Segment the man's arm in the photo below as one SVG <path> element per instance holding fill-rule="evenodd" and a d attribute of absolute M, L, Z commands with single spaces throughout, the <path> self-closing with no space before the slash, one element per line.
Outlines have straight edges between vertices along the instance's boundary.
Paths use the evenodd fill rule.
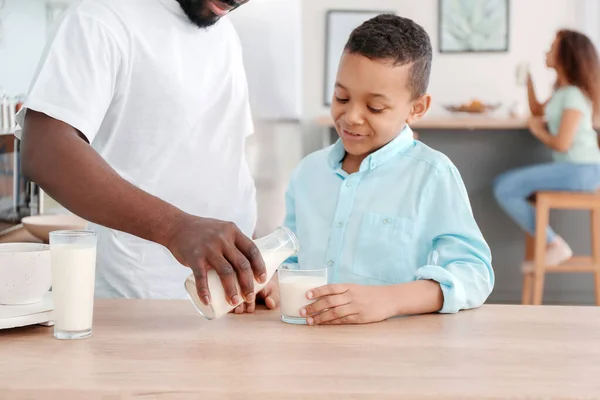
<path fill-rule="evenodd" d="M 62 205 L 81 217 L 107 227 L 130 233 L 139 237 L 167 246 L 174 237 L 175 228 L 184 218 L 183 213 L 176 208 L 142 191 L 120 177 L 91 147 L 75 129 L 64 123 L 32 110 L 28 110 L 23 131 L 22 144 L 22 169 L 25 176 L 37 183 Z"/>
<path fill-rule="evenodd" d="M 26 112 L 22 140 L 23 174 L 36 183 L 51 196 L 72 212 L 94 223 L 125 232 L 162 245 L 168 248 L 180 263 L 191 268 L 195 274 L 200 298 L 205 302 L 210 301 L 206 278 L 207 269 L 213 268 L 219 273 L 229 300 L 233 305 L 238 302 L 235 278 L 237 274 L 244 299 L 249 302 L 254 301 L 253 287 L 254 275 L 261 284 L 266 280 L 265 267 L 260 253 L 253 242 L 248 238 L 232 223 L 202 218 L 187 214 L 175 207 L 139 189 L 120 177 L 90 146 L 79 131 L 67 124 L 30 109 Z"/>

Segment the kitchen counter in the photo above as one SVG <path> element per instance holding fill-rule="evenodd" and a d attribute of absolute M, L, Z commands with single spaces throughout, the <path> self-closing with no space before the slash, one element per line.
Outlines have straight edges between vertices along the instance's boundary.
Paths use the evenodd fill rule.
<path fill-rule="evenodd" d="M 496 130 L 505 129 L 527 129 L 528 118 L 515 118 L 507 116 L 479 115 L 460 114 L 456 115 L 449 115 L 428 115 L 410 127 L 414 129 L 463 129 L 467 130 L 482 129 Z M 324 128 L 329 128 L 333 127 L 333 120 L 329 115 L 317 118 L 315 122 L 317 126 Z"/>
<path fill-rule="evenodd" d="M 51 328 L 32 327 L 0 332 L 0 398 L 117 398 L 138 396 L 156 399 L 209 399 L 258 398 L 262 400 L 305 399 L 351 399 L 444 398 L 465 399 L 538 398 L 600 398 L 600 347 L 597 340 L 600 329 L 600 307 L 554 307 L 488 306 L 454 315 L 430 315 L 398 319 L 367 326 L 321 327 L 291 326 L 278 322 L 279 312 L 260 311 L 255 315 L 229 316 L 211 322 L 199 317 L 187 301 L 117 300 L 96 300 L 94 335 L 88 340 L 66 342 L 53 339 Z"/>
<path fill-rule="evenodd" d="M 513 117 L 505 115 L 481 114 L 470 114 L 463 113 L 459 114 L 439 114 L 427 115 L 410 127 L 414 129 L 456 130 L 505 130 L 528 129 L 528 117 Z M 334 128 L 332 116 L 325 115 L 317 118 L 315 121 L 316 126 L 323 128 Z M 595 129 L 600 129 L 600 121 L 596 121 L 595 125 Z"/>

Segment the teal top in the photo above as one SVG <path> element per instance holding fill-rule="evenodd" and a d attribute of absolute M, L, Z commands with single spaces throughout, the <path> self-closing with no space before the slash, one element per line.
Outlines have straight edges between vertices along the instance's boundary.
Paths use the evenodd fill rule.
<path fill-rule="evenodd" d="M 556 91 L 548 102 L 545 108 L 545 118 L 551 135 L 557 136 L 564 111 L 568 109 L 576 110 L 582 112 L 582 117 L 574 137 L 572 145 L 566 153 L 553 151 L 553 159 L 557 162 L 567 162 L 584 164 L 595 163 L 600 163 L 600 150 L 598 146 L 598 138 L 593 126 L 593 110 L 592 103 L 578 87 L 569 85 L 560 88 Z"/>

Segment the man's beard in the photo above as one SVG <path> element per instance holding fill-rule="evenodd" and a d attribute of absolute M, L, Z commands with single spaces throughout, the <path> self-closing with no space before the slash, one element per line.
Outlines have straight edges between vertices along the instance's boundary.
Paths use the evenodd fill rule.
<path fill-rule="evenodd" d="M 213 13 L 210 9 L 208 4 L 210 0 L 177 0 L 186 15 L 190 21 L 200 28 L 207 28 L 215 24 L 221 18 Z M 235 8 L 238 6 L 234 0 L 220 0 L 223 4 L 229 5 Z"/>

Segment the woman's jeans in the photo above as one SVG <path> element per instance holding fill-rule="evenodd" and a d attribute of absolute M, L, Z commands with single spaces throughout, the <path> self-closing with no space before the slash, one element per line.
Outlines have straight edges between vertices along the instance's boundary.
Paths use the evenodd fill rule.
<path fill-rule="evenodd" d="M 526 200 L 529 196 L 538 191 L 559 191 L 582 192 L 593 192 L 600 188 L 600 164 L 579 164 L 562 162 L 560 163 L 550 163 L 518 168 L 502 174 L 495 179 L 494 186 L 494 195 L 501 208 L 525 231 L 534 237 L 535 231 L 535 208 Z M 549 226 L 547 232 L 547 243 L 552 243 L 557 236 Z"/>

